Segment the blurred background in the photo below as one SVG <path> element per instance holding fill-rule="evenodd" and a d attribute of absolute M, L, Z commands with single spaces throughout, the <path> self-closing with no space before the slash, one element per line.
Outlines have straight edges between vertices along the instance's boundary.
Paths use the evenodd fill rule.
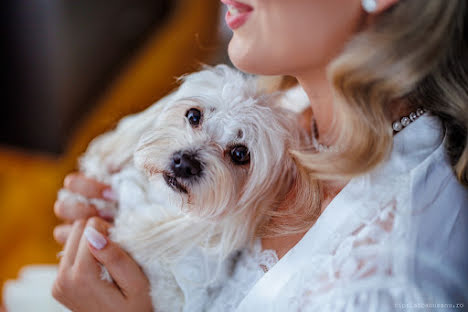
<path fill-rule="evenodd" d="M 53 216 L 53 203 L 65 175 L 76 168 L 77 158 L 95 136 L 113 127 L 122 116 L 142 110 L 176 87 L 175 78 L 185 73 L 197 70 L 201 64 L 227 63 L 226 46 L 230 33 L 224 25 L 222 8 L 217 0 L 38 0 L 34 1 L 16 0 L 3 0 L 0 5 L 2 15 L 3 49 L 4 98 L 0 107 L 0 289 L 6 279 L 15 278 L 20 268 L 26 264 L 57 263 L 56 254 L 61 247 L 52 240 L 52 229 L 59 221 Z"/>

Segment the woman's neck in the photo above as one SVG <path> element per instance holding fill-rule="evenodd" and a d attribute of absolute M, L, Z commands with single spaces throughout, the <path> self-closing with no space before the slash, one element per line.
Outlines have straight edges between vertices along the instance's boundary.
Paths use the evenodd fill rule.
<path fill-rule="evenodd" d="M 326 71 L 325 69 L 317 70 L 306 72 L 296 76 L 301 86 L 306 93 L 309 99 L 312 112 L 308 118 L 314 118 L 317 129 L 316 128 L 320 143 L 330 146 L 333 145 L 333 138 L 330 134 L 331 127 L 335 114 L 333 102 L 334 99 L 332 87 L 327 77 Z M 390 106 L 392 110 L 388 112 L 391 121 L 395 121 L 400 119 L 404 116 L 408 116 L 414 109 L 406 99 L 398 99 L 393 101 Z M 341 125 L 335 122 L 333 132 L 338 133 L 340 129 L 335 129 Z M 389 127 L 391 127 L 391 123 L 389 120 Z M 311 122 L 308 123 L 310 128 Z"/>
<path fill-rule="evenodd" d="M 321 143 L 327 144 L 331 144 L 331 138 L 326 136 L 330 131 L 330 127 L 332 123 L 334 114 L 333 97 L 332 89 L 326 75 L 326 69 L 321 70 L 315 70 L 303 73 L 297 76 L 298 81 L 307 94 L 309 99 L 313 117 L 317 127 L 317 131 L 320 136 Z"/>

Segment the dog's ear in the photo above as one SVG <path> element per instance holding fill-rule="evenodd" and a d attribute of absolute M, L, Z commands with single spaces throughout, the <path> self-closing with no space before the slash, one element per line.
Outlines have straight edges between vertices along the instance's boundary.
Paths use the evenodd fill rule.
<path fill-rule="evenodd" d="M 161 99 L 145 110 L 139 113 L 128 116 L 120 120 L 116 128 L 95 138 L 90 144 L 86 152 L 80 159 L 80 169 L 84 172 L 92 176 L 99 178 L 103 178 L 111 173 L 120 171 L 127 163 L 132 161 L 134 152 L 141 136 L 153 126 L 157 118 L 163 109 L 172 103 L 173 93 Z"/>
<path fill-rule="evenodd" d="M 295 160 L 294 160 L 296 168 L 295 178 L 295 182 L 293 185 L 292 191 L 295 195 L 293 200 L 291 201 L 295 207 L 294 209 L 307 220 L 315 220 L 319 216 L 322 193 L 320 184 L 316 179 L 312 178 L 308 171 Z"/>
<path fill-rule="evenodd" d="M 320 214 L 322 193 L 320 185 L 316 180 L 312 179 L 308 172 L 291 157 L 286 165 L 285 170 L 291 171 L 291 183 L 288 184 L 280 203 L 276 210 L 266 212 L 270 216 L 268 222 L 264 223 L 259 227 L 258 234 L 263 237 L 271 237 L 284 235 L 286 233 L 301 233 L 305 231 L 313 224 Z"/>

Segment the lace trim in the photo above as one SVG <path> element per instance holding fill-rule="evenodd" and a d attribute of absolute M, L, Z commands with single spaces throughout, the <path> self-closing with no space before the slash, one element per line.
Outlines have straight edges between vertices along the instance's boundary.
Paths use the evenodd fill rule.
<path fill-rule="evenodd" d="M 251 255 L 254 262 L 258 263 L 259 267 L 263 270 L 264 273 L 268 272 L 279 260 L 277 255 L 275 251 L 273 250 L 268 249 L 262 250 L 261 241 L 257 240 L 254 246 L 254 247 L 253 251 Z"/>
<path fill-rule="evenodd" d="M 233 271 L 218 293 L 212 296 L 207 305 L 209 307 L 207 311 L 215 312 L 220 311 L 226 312 L 235 311 L 239 304 L 244 298 L 259 279 L 279 261 L 276 252 L 273 250 L 262 250 L 261 241 L 257 240 L 252 248 L 250 249 L 243 250 L 238 259 L 236 260 Z"/>

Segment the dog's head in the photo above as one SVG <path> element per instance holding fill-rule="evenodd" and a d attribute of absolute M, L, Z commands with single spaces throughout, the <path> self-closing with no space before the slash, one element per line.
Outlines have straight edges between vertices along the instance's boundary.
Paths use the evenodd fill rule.
<path fill-rule="evenodd" d="M 145 171 L 156 188 L 154 192 L 162 192 L 185 212 L 218 221 L 229 218 L 238 222 L 234 227 L 238 229 L 229 235 L 239 235 L 239 231 L 245 231 L 242 235 L 251 236 L 256 227 L 264 220 L 265 212 L 269 209 L 275 209 L 296 184 L 297 174 L 295 164 L 288 150 L 300 142 L 301 133 L 293 115 L 274 104 L 275 98 L 271 95 L 263 95 L 258 92 L 255 78 L 247 76 L 226 66 L 216 66 L 184 77 L 182 85 L 157 118 L 152 129 L 142 136 L 134 157 L 136 166 Z M 237 240 L 241 237 L 231 238 Z"/>

